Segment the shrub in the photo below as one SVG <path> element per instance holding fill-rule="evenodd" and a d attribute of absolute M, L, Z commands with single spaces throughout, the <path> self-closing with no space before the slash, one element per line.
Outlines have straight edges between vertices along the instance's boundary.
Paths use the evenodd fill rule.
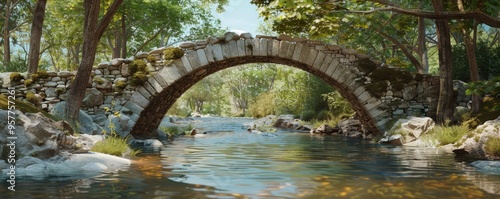
<path fill-rule="evenodd" d="M 184 57 L 184 51 L 182 49 L 175 47 L 169 47 L 165 49 L 163 53 L 164 53 L 164 59 L 167 60 L 177 59 L 182 57 L 183 55 Z"/>
<path fill-rule="evenodd" d="M 250 108 L 249 106 L 249 111 L 253 117 L 257 118 L 264 117 L 268 115 L 275 114 L 275 110 L 274 95 L 272 92 L 266 92 L 261 94 L 256 98 L 255 102 L 251 103 Z"/>
<path fill-rule="evenodd" d="M 129 138 L 124 138 L 112 136 L 107 136 L 106 138 L 102 140 L 97 142 L 93 147 L 92 145 L 91 151 L 103 153 L 116 156 L 126 156 L 124 155 L 134 156 L 140 152 L 141 151 L 131 149 L 128 144 Z"/>
<path fill-rule="evenodd" d="M 307 111 L 302 112 L 301 116 L 301 120 L 307 121 L 311 121 L 314 117 L 316 115 L 315 112 L 311 110 L 307 110 Z"/>
<path fill-rule="evenodd" d="M 493 156 L 500 157 L 500 138 L 496 137 L 489 137 L 485 143 L 485 151 L 487 155 Z"/>
<path fill-rule="evenodd" d="M 152 55 L 148 55 L 146 59 L 148 60 L 146 61 L 153 63 L 157 61 L 156 56 Z"/>
<path fill-rule="evenodd" d="M 333 119 L 334 117 L 334 116 L 330 111 L 324 110 L 322 111 L 321 111 L 316 115 L 316 119 L 321 121 L 322 120 L 324 121 Z"/>
<path fill-rule="evenodd" d="M 10 77 L 11 82 L 18 82 L 23 78 L 21 74 L 18 72 L 12 72 L 9 77 Z"/>
<path fill-rule="evenodd" d="M 33 82 L 33 80 L 32 79 L 28 79 L 24 81 L 24 85 L 27 86 L 31 85 Z"/>
<path fill-rule="evenodd" d="M 441 145 L 445 145 L 454 143 L 460 140 L 462 137 L 470 132 L 470 130 L 467 126 L 463 125 L 458 125 L 460 126 L 436 126 L 432 129 L 429 132 L 425 137 L 425 139 L 432 141 L 436 141 Z"/>

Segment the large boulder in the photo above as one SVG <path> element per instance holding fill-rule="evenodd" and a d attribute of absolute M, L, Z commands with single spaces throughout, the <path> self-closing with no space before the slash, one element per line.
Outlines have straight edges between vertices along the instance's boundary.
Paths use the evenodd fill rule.
<path fill-rule="evenodd" d="M 400 119 L 392 126 L 390 130 L 384 133 L 385 137 L 380 140 L 380 143 L 392 143 L 398 145 L 404 144 L 418 140 L 422 135 L 427 133 L 431 129 L 435 126 L 435 122 L 429 117 L 411 117 L 404 119 Z M 399 135 L 401 136 L 394 136 Z"/>
<path fill-rule="evenodd" d="M 279 115 L 277 119 L 273 126 L 275 127 L 282 128 L 286 128 L 288 125 L 288 123 L 292 122 L 294 119 L 293 115 Z"/>
<path fill-rule="evenodd" d="M 104 127 L 107 133 L 111 133 L 112 130 L 120 136 L 123 137 L 127 137 L 132 129 L 134 123 L 126 114 L 122 113 L 118 114 L 111 114 L 108 116 L 108 120 L 106 120 Z"/>
<path fill-rule="evenodd" d="M 316 128 L 310 130 L 310 133 L 313 134 L 330 134 L 337 133 L 341 130 L 340 129 L 339 127 L 333 127 L 326 124 L 324 124 Z"/>
<path fill-rule="evenodd" d="M 88 90 L 87 88 L 83 101 L 83 106 L 88 107 L 90 107 L 99 106 L 103 104 L 104 100 L 103 94 L 97 89 L 95 88 L 89 88 Z"/>
<path fill-rule="evenodd" d="M 98 126 L 94 123 L 93 122 L 92 118 L 86 113 L 85 112 L 80 110 L 79 113 L 79 133 L 84 134 L 90 134 L 94 135 L 96 134 L 100 134 L 103 132 L 100 132 Z M 66 105 L 65 101 L 61 102 L 60 102 L 55 105 L 54 106 L 50 113 L 60 119 L 64 119 L 62 117 L 64 114 L 64 109 Z"/>
<path fill-rule="evenodd" d="M 453 88 L 457 95 L 456 101 L 457 105 L 462 106 L 467 105 L 467 104 L 471 98 L 469 95 L 466 95 L 466 90 L 468 87 L 467 83 L 464 82 L 459 80 L 454 80 L 453 83 Z"/>
<path fill-rule="evenodd" d="M 482 159 L 491 159 L 500 160 L 500 156 L 493 154 L 489 153 L 485 148 L 486 144 L 489 139 L 500 139 L 500 117 L 496 118 L 498 119 L 488 121 L 483 124 L 479 126 L 474 130 L 472 134 L 466 135 L 457 143 L 463 143 L 452 151 L 457 155 L 466 155 Z"/>
<path fill-rule="evenodd" d="M 57 154 L 59 150 L 59 146 L 57 138 L 57 135 L 64 134 L 64 129 L 56 122 L 44 116 L 40 113 L 26 113 L 26 115 L 18 111 L 15 111 L 16 115 L 16 123 L 13 130 L 13 134 L 3 133 L 0 134 L 0 146 L 4 146 L 0 148 L 0 154 L 8 154 L 7 152 L 15 149 L 17 157 L 30 156 L 37 157 L 43 159 L 51 158 Z M 0 126 L 1 132 L 9 132 L 9 125 L 7 124 L 9 113 L 5 110 L 0 110 Z M 15 140 L 7 138 L 9 137 L 16 137 Z M 7 159 L 7 157 L 2 157 L 3 161 Z"/>

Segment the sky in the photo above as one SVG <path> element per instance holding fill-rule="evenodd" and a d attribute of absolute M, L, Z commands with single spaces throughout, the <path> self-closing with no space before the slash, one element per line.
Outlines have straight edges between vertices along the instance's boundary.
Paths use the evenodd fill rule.
<path fill-rule="evenodd" d="M 228 5 L 225 8 L 225 12 L 221 13 L 214 12 L 214 14 L 217 18 L 221 20 L 221 24 L 223 28 L 227 28 L 232 31 L 237 32 L 250 32 L 254 36 L 260 34 L 257 30 L 260 24 L 263 20 L 259 17 L 256 6 L 250 3 L 250 0 L 230 0 Z"/>

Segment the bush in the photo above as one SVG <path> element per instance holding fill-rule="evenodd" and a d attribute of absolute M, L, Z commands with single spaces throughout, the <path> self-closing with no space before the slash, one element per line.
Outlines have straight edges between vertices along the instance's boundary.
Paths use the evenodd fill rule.
<path fill-rule="evenodd" d="M 485 143 L 485 151 L 487 155 L 492 156 L 500 157 L 500 138 L 496 137 L 489 137 Z"/>
<path fill-rule="evenodd" d="M 131 149 L 128 144 L 129 139 L 128 138 L 124 138 L 112 136 L 107 136 L 106 138 L 101 141 L 98 141 L 93 147 L 92 145 L 91 151 L 98 152 L 121 157 L 126 155 L 133 156 L 134 156 L 140 152 L 141 151 Z"/>
<path fill-rule="evenodd" d="M 163 53 L 164 53 L 164 59 L 167 60 L 177 59 L 182 57 L 183 55 L 184 57 L 184 51 L 182 49 L 175 47 L 169 47 L 165 49 Z"/>
<path fill-rule="evenodd" d="M 275 114 L 275 110 L 274 95 L 272 92 L 261 93 L 256 99 L 255 102 L 252 103 L 249 108 L 249 112 L 251 113 L 251 116 L 256 118 L 265 117 L 265 116 Z"/>
<path fill-rule="evenodd" d="M 458 125 L 460 126 L 436 126 L 432 129 L 429 132 L 425 137 L 426 140 L 431 141 L 437 141 L 439 145 L 445 145 L 454 143 L 458 141 L 465 135 L 471 131 L 467 126 L 463 125 Z"/>
<path fill-rule="evenodd" d="M 321 121 L 325 121 L 330 120 L 334 118 L 334 116 L 330 111 L 324 110 L 322 111 L 321 111 L 316 115 L 316 119 Z"/>
<path fill-rule="evenodd" d="M 310 110 L 305 110 L 307 111 L 302 112 L 301 116 L 301 120 L 306 121 L 311 121 L 315 116 L 316 115 L 314 111 Z"/>

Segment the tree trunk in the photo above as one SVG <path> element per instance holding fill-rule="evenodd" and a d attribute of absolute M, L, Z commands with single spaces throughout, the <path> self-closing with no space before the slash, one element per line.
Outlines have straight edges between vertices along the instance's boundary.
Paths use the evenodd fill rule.
<path fill-rule="evenodd" d="M 453 91 L 452 70 L 451 64 L 452 62 L 451 56 L 452 56 L 451 50 L 450 31 L 448 20 L 444 19 L 435 19 L 437 33 L 438 43 L 439 65 L 440 90 L 437 108 L 437 123 L 442 124 L 449 120 L 449 121 L 453 120 L 453 115 L 455 103 Z M 433 5 L 436 12 L 438 15 L 443 9 L 441 0 L 433 0 Z"/>
<path fill-rule="evenodd" d="M 28 77 L 32 74 L 37 72 L 39 60 L 40 58 L 39 53 L 40 55 L 40 42 L 42 34 L 42 30 L 45 13 L 45 9 L 47 0 L 37 0 L 34 13 L 32 25 L 31 29 L 30 42 L 28 70 Z"/>
<path fill-rule="evenodd" d="M 424 74 L 428 74 L 429 70 L 428 53 L 426 45 L 426 33 L 425 18 L 419 16 L 418 21 L 418 36 L 417 40 L 418 46 L 418 54 L 420 58 L 421 68 L 422 66 L 423 72 Z M 423 8 L 425 3 L 421 0 L 420 2 L 420 6 L 421 10 Z"/>
<path fill-rule="evenodd" d="M 127 54 L 127 39 L 126 22 L 126 18 L 125 14 L 122 14 L 121 23 L 121 36 L 122 34 L 121 41 L 121 46 L 122 50 L 121 55 L 122 58 L 126 58 Z"/>
<path fill-rule="evenodd" d="M 118 31 L 115 33 L 114 44 L 113 48 L 112 46 L 113 51 L 112 54 L 112 58 L 120 58 L 121 48 L 122 48 L 121 43 L 122 45 L 122 41 L 121 37 L 122 37 Z"/>
<path fill-rule="evenodd" d="M 3 51 L 4 55 L 3 56 L 4 70 L 6 70 L 8 66 L 9 66 L 11 61 L 10 54 L 10 47 L 9 28 L 9 21 L 11 8 L 10 8 L 12 3 L 11 0 L 7 0 L 6 2 L 5 9 L 5 15 L 3 31 Z"/>
<path fill-rule="evenodd" d="M 77 74 L 74 81 L 71 86 L 66 105 L 64 118 L 68 120 L 75 127 L 79 120 L 79 112 L 90 77 L 96 53 L 98 43 L 104 31 L 111 21 L 112 17 L 117 11 L 119 6 L 124 0 L 115 0 L 107 11 L 102 20 L 97 24 L 99 16 L 100 4 L 100 0 L 84 0 L 85 12 L 85 16 L 83 38 L 82 60 L 79 66 Z"/>
<path fill-rule="evenodd" d="M 467 31 L 465 27 L 462 27 L 461 30 L 465 46 L 467 57 L 469 67 L 471 82 L 475 82 L 479 81 L 479 75 L 477 62 L 475 50 L 476 45 L 477 33 L 477 25 L 474 24 L 473 36 L 471 37 L 469 33 Z M 472 103 L 471 110 L 474 114 L 475 113 L 479 112 L 481 104 L 481 96 L 476 94 L 471 95 Z M 461 0 L 457 0 L 457 4 L 458 8 L 460 11 L 464 11 L 463 1 Z"/>

